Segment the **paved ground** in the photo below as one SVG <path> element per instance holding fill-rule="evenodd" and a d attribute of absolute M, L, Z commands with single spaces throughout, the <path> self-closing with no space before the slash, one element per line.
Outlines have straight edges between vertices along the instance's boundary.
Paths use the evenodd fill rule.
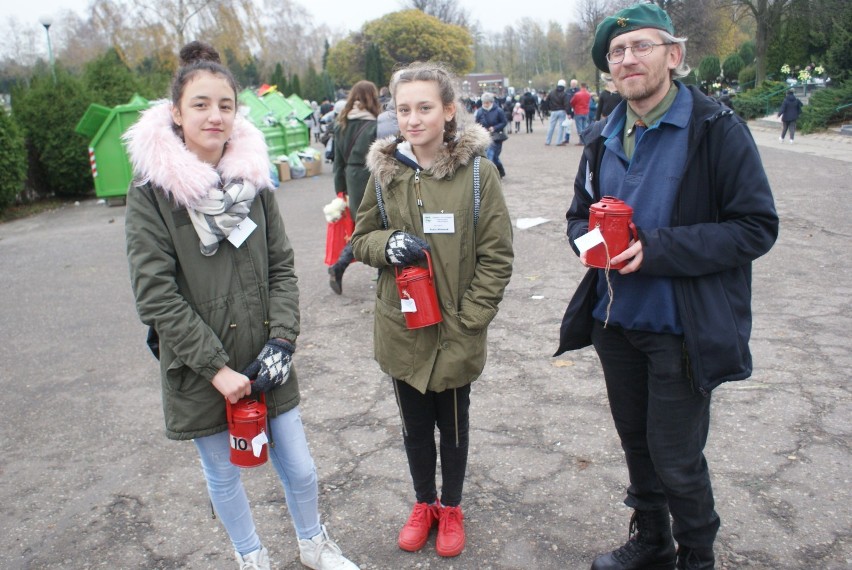
<path fill-rule="evenodd" d="M 461 557 L 447 561 L 434 554 L 434 539 L 417 555 L 398 551 L 394 539 L 413 501 L 391 388 L 371 358 L 373 270 L 357 265 L 346 274 L 343 297 L 330 293 L 323 264 L 325 225 L 321 209 L 332 197 L 331 173 L 285 184 L 278 196 L 296 252 L 302 292 L 303 333 L 296 358 L 303 381 L 303 416 L 321 479 L 321 509 L 331 532 L 346 552 L 365 569 L 579 569 L 626 538 L 629 512 L 621 503 L 626 480 L 623 459 L 609 416 L 599 363 L 591 349 L 552 358 L 562 311 L 583 271 L 567 248 L 563 222 L 580 147 L 545 148 L 543 127 L 533 134 L 513 136 L 505 144 L 505 191 L 513 218 L 544 217 L 550 221 L 515 233 L 516 265 L 506 298 L 491 329 L 489 365 L 473 390 L 471 455 L 464 503 L 469 543 Z M 17 569 L 152 568 L 233 569 L 231 549 L 218 520 L 213 520 L 193 445 L 165 440 L 156 367 L 143 342 L 145 331 L 135 315 L 124 256 L 124 209 L 89 202 L 0 226 L 0 273 L 5 294 L 0 299 L 0 356 L 4 362 L 0 521 L 0 567 Z M 707 451 L 723 524 L 716 549 L 720 569 L 839 569 L 852 567 L 852 399 L 849 394 L 852 239 L 848 202 L 852 185 L 852 146 L 839 136 L 799 136 L 795 145 L 779 144 L 775 130 L 754 129 L 783 220 L 776 248 L 755 264 L 753 348 L 756 372 L 751 380 L 721 387 L 713 396 L 713 425 Z M 277 568 L 298 569 L 296 541 L 273 470 L 268 467 L 244 473 L 259 530 Z"/>

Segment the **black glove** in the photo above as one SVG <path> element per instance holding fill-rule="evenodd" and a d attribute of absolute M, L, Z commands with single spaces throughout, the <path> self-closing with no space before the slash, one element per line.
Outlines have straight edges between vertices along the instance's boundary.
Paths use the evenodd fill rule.
<path fill-rule="evenodd" d="M 417 261 L 425 258 L 425 252 L 429 251 L 430 247 L 428 243 L 420 237 L 400 231 L 396 231 L 390 237 L 386 245 L 386 257 L 391 264 L 399 266 L 405 266 L 410 265 Z"/>
<path fill-rule="evenodd" d="M 267 392 L 284 384 L 288 380 L 290 372 L 292 355 L 295 350 L 295 345 L 286 340 L 276 339 L 271 339 L 265 345 L 255 360 L 244 369 L 242 373 L 253 380 L 252 392 Z"/>

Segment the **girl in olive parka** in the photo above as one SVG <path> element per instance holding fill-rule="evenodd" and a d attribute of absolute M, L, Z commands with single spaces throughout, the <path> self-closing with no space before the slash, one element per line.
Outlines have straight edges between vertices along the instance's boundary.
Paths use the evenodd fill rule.
<path fill-rule="evenodd" d="M 171 102 L 161 102 L 146 110 L 125 136 L 137 180 L 128 192 L 125 228 L 131 280 L 139 317 L 158 332 L 162 390 L 167 436 L 172 439 L 192 439 L 199 454 L 212 505 L 229 535 L 240 568 L 270 569 L 268 553 L 257 534 L 238 467 L 229 462 L 231 444 L 226 417 L 226 400 L 234 403 L 254 390 L 265 392 L 269 411 L 268 431 L 275 444 L 268 451 L 282 484 L 297 535 L 301 561 L 314 570 L 357 570 L 329 537 L 319 518 L 317 478 L 299 414 L 299 390 L 291 360 L 299 330 L 298 290 L 292 251 L 276 201 L 271 193 L 270 164 L 262 133 L 236 112 L 237 85 L 211 46 L 193 41 L 181 50 L 182 65 L 175 75 Z"/>
<path fill-rule="evenodd" d="M 431 527 L 438 522 L 437 553 L 443 556 L 457 556 L 464 548 L 465 538 L 460 504 L 467 461 L 470 384 L 479 377 L 485 364 L 487 327 L 496 314 L 511 275 L 513 258 L 511 223 L 502 193 L 499 174 L 493 164 L 482 157 L 491 143 L 490 134 L 474 123 L 461 131 L 457 128 L 455 91 L 452 78 L 440 67 L 430 64 L 415 64 L 395 74 L 391 85 L 400 131 L 400 138 L 378 140 L 372 147 L 367 161 L 372 174 L 356 220 L 352 243 L 356 259 L 383 270 L 378 280 L 374 327 L 374 352 L 381 369 L 391 376 L 403 424 L 403 436 L 417 501 L 397 540 L 401 549 L 414 552 L 424 546 Z M 427 249 L 431 256 L 442 323 L 410 331 L 406 326 L 392 266 L 426 265 L 424 259 Z M 434 438 L 436 424 L 440 432 L 442 494 L 439 501 L 435 480 L 437 457 Z M 423 215 L 440 216 L 442 228 L 432 224 Z M 480 202 L 475 205 L 474 188 L 476 176 L 480 187 Z M 380 204 L 374 184 L 378 183 L 383 197 Z"/>

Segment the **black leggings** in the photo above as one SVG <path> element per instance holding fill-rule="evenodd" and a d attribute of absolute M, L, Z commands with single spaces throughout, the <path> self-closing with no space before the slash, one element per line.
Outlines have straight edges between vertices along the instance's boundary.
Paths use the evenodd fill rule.
<path fill-rule="evenodd" d="M 535 114 L 535 110 L 533 109 L 531 110 L 525 109 L 525 120 L 526 132 L 529 133 L 533 132 L 533 121 Z"/>
<path fill-rule="evenodd" d="M 437 454 L 434 432 L 436 424 L 440 433 L 440 448 L 442 483 L 441 504 L 448 506 L 458 506 L 461 502 L 468 452 L 470 385 L 441 392 L 428 391 L 424 394 L 402 381 L 394 379 L 393 383 L 402 421 L 403 437 L 417 502 L 433 503 L 438 497 L 436 479 Z"/>

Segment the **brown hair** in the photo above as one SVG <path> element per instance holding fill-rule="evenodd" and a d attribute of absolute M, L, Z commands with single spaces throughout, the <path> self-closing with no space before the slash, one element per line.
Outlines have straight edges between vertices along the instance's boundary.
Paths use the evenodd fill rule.
<path fill-rule="evenodd" d="M 171 88 L 171 100 L 174 105 L 179 105 L 186 86 L 199 72 L 206 71 L 224 77 L 234 90 L 235 103 L 239 89 L 233 74 L 222 63 L 218 52 L 212 45 L 198 41 L 194 41 L 185 45 L 180 51 L 180 65 L 173 78 Z"/>
<path fill-rule="evenodd" d="M 443 63 L 431 62 L 414 62 L 394 73 L 390 85 L 391 95 L 395 98 L 397 89 L 400 84 L 409 83 L 417 81 L 432 81 L 438 85 L 442 103 L 445 107 L 456 102 L 459 98 L 455 77 Z M 455 145 L 455 141 L 458 128 L 458 120 L 459 106 L 456 104 L 456 112 L 451 120 L 445 122 L 444 141 L 452 150 Z"/>
<path fill-rule="evenodd" d="M 381 105 L 378 98 L 378 91 L 376 85 L 370 81 L 364 80 L 358 82 L 352 87 L 343 110 L 339 114 L 337 120 L 341 126 L 341 130 L 345 130 L 348 122 L 348 115 L 357 102 L 362 110 L 370 112 L 376 118 L 381 112 Z"/>

